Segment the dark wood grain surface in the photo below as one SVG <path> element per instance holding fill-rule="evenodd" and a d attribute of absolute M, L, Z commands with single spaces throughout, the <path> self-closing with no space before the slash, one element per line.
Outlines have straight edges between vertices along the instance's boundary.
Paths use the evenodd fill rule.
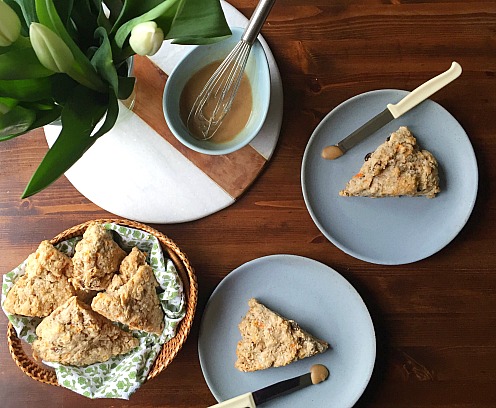
<path fill-rule="evenodd" d="M 496 176 L 496 1 L 456 0 L 278 0 L 263 30 L 281 71 L 284 88 L 284 119 L 279 142 L 273 157 L 259 178 L 233 206 L 201 220 L 175 225 L 152 225 L 170 237 L 188 254 L 198 276 L 200 296 L 196 319 L 185 346 L 167 370 L 141 388 L 129 401 L 109 400 L 92 401 L 62 388 L 41 384 L 25 376 L 11 359 L 5 338 L 7 318 L 0 312 L 0 406 L 5 407 L 203 407 L 216 403 L 202 376 L 197 353 L 198 328 L 205 303 L 215 286 L 234 268 L 257 257 L 277 253 L 290 253 L 313 258 L 334 268 L 355 286 L 370 310 L 377 334 L 377 360 L 371 382 L 356 406 L 361 407 L 489 408 L 496 406 L 496 194 L 493 180 Z M 350 257 L 326 240 L 313 223 L 305 207 L 300 186 L 300 167 L 305 146 L 313 130 L 326 113 L 348 98 L 369 90 L 393 88 L 410 90 L 449 67 L 452 60 L 458 61 L 464 69 L 462 76 L 447 88 L 432 97 L 456 117 L 468 134 L 475 150 L 479 168 L 479 192 L 473 213 L 463 230 L 447 247 L 425 260 L 402 266 L 373 265 Z M 20 199 L 23 189 L 48 148 L 40 130 L 0 144 L 0 270 L 2 274 L 17 266 L 40 242 L 77 223 L 111 215 L 90 202 L 63 177 L 45 191 L 25 200 Z M 248 17 L 252 13 L 257 0 L 232 0 L 233 4 Z"/>

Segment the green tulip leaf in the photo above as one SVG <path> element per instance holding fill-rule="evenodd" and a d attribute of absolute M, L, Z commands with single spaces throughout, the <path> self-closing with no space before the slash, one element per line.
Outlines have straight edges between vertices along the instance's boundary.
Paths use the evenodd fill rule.
<path fill-rule="evenodd" d="M 49 77 L 32 79 L 12 80 L 0 80 L 0 95 L 22 101 L 34 102 L 43 99 L 47 99 L 52 98 L 53 76 Z"/>
<path fill-rule="evenodd" d="M 78 36 L 80 48 L 87 49 L 94 44 L 94 33 L 98 26 L 96 19 L 98 12 L 94 9 L 92 0 L 79 0 L 74 3 L 71 16 L 74 23 L 78 30 Z"/>
<path fill-rule="evenodd" d="M 176 3 L 182 0 L 146 0 L 142 1 L 132 0 L 124 0 L 124 3 L 121 9 L 121 11 L 117 18 L 117 20 L 112 29 L 112 33 L 115 33 L 124 23 L 122 22 L 127 22 L 144 14 L 148 12 L 154 8 L 165 2 L 171 3 L 172 2 Z"/>
<path fill-rule="evenodd" d="M 123 77 L 119 76 L 118 79 L 119 84 L 118 87 L 118 96 L 117 94 L 118 99 L 123 100 L 124 100 L 130 97 L 134 88 L 136 81 L 134 77 Z"/>
<path fill-rule="evenodd" d="M 162 14 L 154 20 L 159 28 L 161 28 L 164 33 L 164 39 L 170 30 L 175 16 L 177 12 L 180 3 L 176 3 L 175 5 L 167 10 Z"/>
<path fill-rule="evenodd" d="M 214 42 L 232 34 L 226 21 L 219 0 L 184 0 L 181 4 L 173 21 L 170 29 L 166 35 L 166 39 L 174 39 L 176 43 L 191 44 L 204 44 L 210 42 Z"/>
<path fill-rule="evenodd" d="M 62 107 L 57 105 L 50 109 L 40 109 L 36 111 L 36 119 L 31 125 L 29 130 L 38 128 L 49 124 L 60 118 Z"/>
<path fill-rule="evenodd" d="M 197 37 L 187 37 L 187 36 L 172 40 L 173 45 L 174 44 L 185 45 L 206 45 L 215 43 L 223 40 L 228 38 L 232 35 L 230 34 L 227 35 L 218 37 L 207 38 Z"/>
<path fill-rule="evenodd" d="M 57 11 L 57 13 L 66 28 L 70 25 L 71 16 L 74 3 L 74 0 L 53 0 L 54 5 Z"/>
<path fill-rule="evenodd" d="M 118 92 L 118 77 L 116 69 L 113 63 L 112 51 L 107 32 L 104 27 L 99 27 L 95 32 L 95 36 L 101 38 L 101 45 L 95 52 L 91 61 L 102 78 L 111 86 L 116 96 Z"/>
<path fill-rule="evenodd" d="M 92 137 L 92 138 L 96 139 L 102 136 L 106 133 L 112 129 L 117 119 L 119 112 L 119 106 L 117 98 L 110 88 L 109 93 L 109 100 L 106 114 L 104 122 L 100 128 Z"/>
<path fill-rule="evenodd" d="M 67 75 L 58 73 L 50 78 L 53 78 L 52 99 L 58 104 L 63 106 L 72 94 L 75 87 L 77 87 L 78 83 Z"/>
<path fill-rule="evenodd" d="M 27 36 L 29 31 L 29 25 L 33 22 L 38 22 L 35 5 L 35 0 L 5 0 L 5 2 L 11 6 L 19 17 L 21 21 L 22 31 L 21 31 L 23 35 Z"/>
<path fill-rule="evenodd" d="M 109 10 L 109 20 L 113 25 L 117 20 L 117 19 L 121 13 L 123 8 L 123 2 L 120 0 L 104 0 L 105 5 L 106 5 Z"/>
<path fill-rule="evenodd" d="M 13 98 L 3 97 L 0 96 L 0 115 L 7 112 L 19 103 L 19 101 Z"/>
<path fill-rule="evenodd" d="M 0 56 L 4 54 L 12 51 L 13 50 L 17 49 L 17 47 L 15 47 L 16 42 L 15 42 L 9 46 L 1 47 L 0 45 Z"/>
<path fill-rule="evenodd" d="M 54 102 L 53 100 L 47 100 L 49 99 L 45 100 L 41 100 L 34 102 L 24 102 L 23 101 L 22 106 L 26 108 L 31 109 L 38 111 L 52 110 L 53 109 L 57 106 Z"/>
<path fill-rule="evenodd" d="M 32 46 L 29 38 L 24 36 L 20 35 L 16 41 L 9 46 L 5 47 L 0 47 L 0 55 L 2 55 L 11 52 L 11 51 L 26 48 L 31 48 Z"/>
<path fill-rule="evenodd" d="M 46 109 L 44 108 L 37 110 L 34 108 L 30 110 L 28 109 L 23 109 L 34 113 L 35 117 L 34 121 L 26 128 L 21 126 L 19 126 L 21 122 L 22 118 L 15 118 L 19 121 L 17 124 L 19 128 L 11 128 L 12 133 L 9 136 L 7 129 L 2 127 L 2 132 L 0 132 L 0 141 L 7 140 L 24 134 L 29 131 L 46 125 L 51 123 L 59 118 L 61 113 L 61 106 L 53 106 L 52 109 Z M 26 118 L 27 116 L 31 117 L 31 114 L 26 114 Z M 2 121 L 0 117 L 0 119 L 0 124 Z M 4 126 L 1 123 L 0 126 Z"/>
<path fill-rule="evenodd" d="M 23 193 L 22 198 L 28 197 L 46 188 L 66 172 L 93 144 L 98 139 L 90 135 L 107 110 L 109 103 L 108 95 L 96 92 L 83 86 L 77 86 L 61 113 L 62 129 L 56 141 L 47 153 L 35 172 Z"/>
<path fill-rule="evenodd" d="M 31 48 L 21 48 L 19 49 L 14 49 L 11 51 L 0 55 L 0 79 L 4 80 L 37 78 L 42 77 L 46 77 L 54 74 L 54 72 L 44 67 L 39 61 L 33 49 Z M 22 64 L 18 62 L 22 60 Z"/>
<path fill-rule="evenodd" d="M 103 8 L 103 4 L 101 2 L 99 12 L 97 18 L 97 22 L 98 26 L 104 28 L 108 34 L 111 31 L 112 25 L 109 20 Z"/>
<path fill-rule="evenodd" d="M 16 135 L 21 134 L 27 131 L 36 118 L 36 114 L 32 111 L 24 108 L 20 106 L 16 106 L 4 114 L 0 114 L 0 141 L 6 140 L 16 136 Z"/>

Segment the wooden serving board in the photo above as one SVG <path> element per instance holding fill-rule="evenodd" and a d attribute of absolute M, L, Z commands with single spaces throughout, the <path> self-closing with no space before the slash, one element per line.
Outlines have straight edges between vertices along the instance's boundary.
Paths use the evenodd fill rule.
<path fill-rule="evenodd" d="M 166 73 L 146 57 L 135 57 L 134 68 L 134 73 L 137 79 L 136 94 L 136 101 L 133 110 L 137 115 L 176 149 L 224 190 L 234 199 L 238 198 L 254 181 L 268 160 L 252 146 L 248 145 L 241 149 L 230 154 L 217 156 L 204 154 L 193 151 L 178 141 L 169 129 L 163 115 L 162 104 L 163 91 L 168 77 Z"/>
<path fill-rule="evenodd" d="M 180 143 L 169 130 L 164 117 L 162 106 L 163 91 L 169 74 L 192 47 L 165 43 L 154 57 L 135 57 L 134 74 L 137 78 L 135 106 L 131 112 L 123 109 L 115 126 L 95 143 L 65 175 L 78 191 L 91 201 L 107 211 L 125 218 L 145 223 L 162 223 L 166 224 L 190 221 L 204 217 L 230 206 L 250 187 L 270 159 L 277 143 L 282 122 L 283 106 L 282 84 L 278 68 L 270 49 L 263 38 L 259 37 L 267 57 L 271 79 L 271 100 L 266 120 L 259 133 L 249 145 L 228 155 L 216 156 L 205 155 L 191 150 Z M 221 2 L 227 20 L 231 27 L 244 27 L 248 19 L 227 2 Z M 45 126 L 46 140 L 51 147 L 61 130 L 55 126 Z"/>

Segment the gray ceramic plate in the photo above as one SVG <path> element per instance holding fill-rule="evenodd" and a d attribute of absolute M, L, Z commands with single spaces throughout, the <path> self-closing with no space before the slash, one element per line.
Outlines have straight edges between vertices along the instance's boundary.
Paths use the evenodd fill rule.
<path fill-rule="evenodd" d="M 470 216 L 476 199 L 478 184 L 478 173 L 475 155 L 466 133 L 453 116 L 438 104 L 430 100 L 425 101 L 411 111 L 396 119 L 336 160 L 332 161 L 322 159 L 320 155 L 323 147 L 337 143 L 368 120 L 383 110 L 388 103 L 396 103 L 408 94 L 404 90 L 378 90 L 358 95 L 341 104 L 328 114 L 314 131 L 304 153 L 301 176 L 304 199 L 311 216 L 319 229 L 334 245 L 356 258 L 373 263 L 388 265 L 411 263 L 425 258 L 444 248 L 461 230 Z M 432 152 L 438 160 L 442 192 L 435 199 L 406 197 L 375 199 L 361 197 L 343 198 L 337 194 L 352 176 L 357 173 L 363 163 L 366 154 L 375 150 L 391 132 L 397 130 L 400 126 L 408 126 L 417 139 L 418 145 Z"/>
<path fill-rule="evenodd" d="M 331 407 L 336 408 L 352 407 L 361 395 L 368 383 L 374 366 L 376 352 L 375 333 L 368 310 L 356 290 L 339 274 L 328 266 L 310 259 L 291 255 L 273 255 L 251 261 L 234 270 L 220 283 L 211 296 L 204 311 L 199 336 L 199 355 L 202 370 L 211 392 L 219 402 L 307 372 L 313 364 L 324 364 L 330 369 L 330 378 L 322 383 L 267 402 L 264 406 L 274 408 L 298 407 L 313 408 Z M 329 342 L 332 348 L 325 353 L 295 362 L 286 366 L 249 373 L 243 373 L 234 368 L 236 344 L 241 338 L 237 325 L 248 310 L 247 302 L 253 296 L 270 308 L 284 316 L 295 320 L 306 330 L 316 336 Z"/>

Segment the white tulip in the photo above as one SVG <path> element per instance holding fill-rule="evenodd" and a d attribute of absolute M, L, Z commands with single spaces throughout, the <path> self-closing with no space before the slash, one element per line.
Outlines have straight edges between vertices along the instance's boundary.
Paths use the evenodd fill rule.
<path fill-rule="evenodd" d="M 74 62 L 74 56 L 65 42 L 55 33 L 47 27 L 42 24 L 31 22 L 29 33 L 32 46 L 41 64 L 52 71 L 66 73 L 70 71 Z"/>
<path fill-rule="evenodd" d="M 21 23 L 18 16 L 10 6 L 0 0 L 0 46 L 4 47 L 9 46 L 16 41 L 20 34 L 21 28 Z"/>
<path fill-rule="evenodd" d="M 132 29 L 129 41 L 131 47 L 135 53 L 142 56 L 146 55 L 150 56 L 155 54 L 160 48 L 164 40 L 164 34 L 161 28 L 160 29 L 154 21 L 150 21 L 138 24 Z"/>

